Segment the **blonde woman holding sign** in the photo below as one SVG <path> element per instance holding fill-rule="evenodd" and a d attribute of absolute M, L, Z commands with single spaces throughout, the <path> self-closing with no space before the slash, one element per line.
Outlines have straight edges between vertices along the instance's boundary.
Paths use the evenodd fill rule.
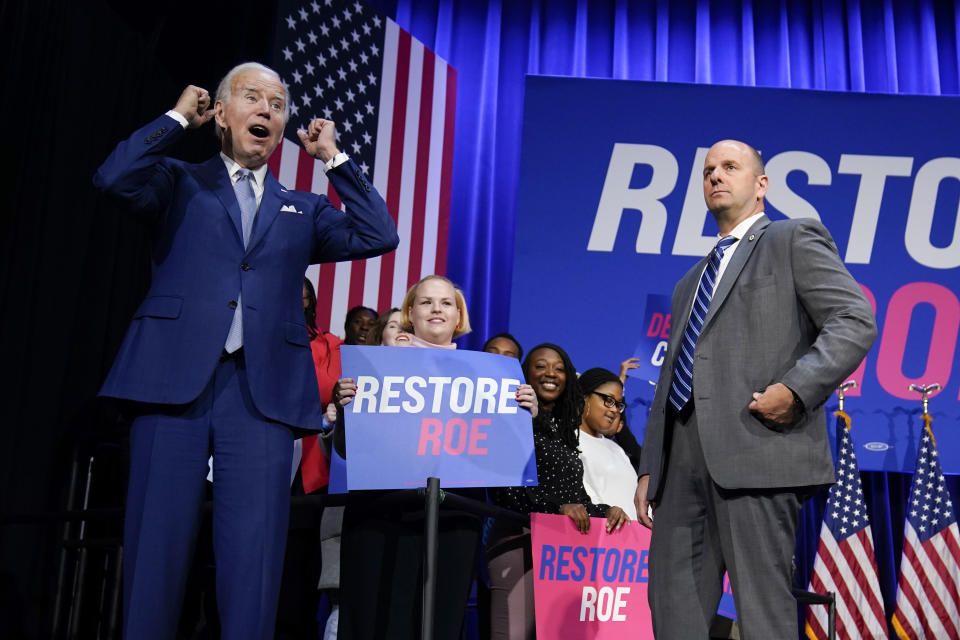
<path fill-rule="evenodd" d="M 352 640 L 379 638 L 414 639 L 419 637 L 422 587 L 423 509 L 406 509 L 396 503 L 380 500 L 382 492 L 368 491 L 352 499 L 345 512 L 341 556 L 341 603 L 338 638 Z M 468 513 L 442 510 L 439 524 L 439 558 L 434 634 L 438 638 L 460 637 L 468 595 L 473 578 L 480 539 L 480 518 Z M 409 335 L 409 347 L 456 349 L 455 339 L 471 331 L 464 294 L 446 278 L 434 275 L 425 278 L 409 289 L 401 306 L 403 328 Z M 339 381 L 334 393 L 341 411 L 357 395 L 354 379 L 343 378 Z M 515 391 L 518 404 L 535 414 L 538 405 L 533 388 L 524 384 Z M 457 490 L 463 495 L 483 499 L 483 489 Z"/>

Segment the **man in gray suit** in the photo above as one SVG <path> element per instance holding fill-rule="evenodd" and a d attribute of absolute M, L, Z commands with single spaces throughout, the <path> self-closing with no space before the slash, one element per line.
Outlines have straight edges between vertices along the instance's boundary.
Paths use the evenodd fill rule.
<path fill-rule="evenodd" d="M 645 433 L 635 500 L 640 521 L 652 529 L 649 594 L 655 636 L 660 640 L 705 639 L 721 596 L 723 571 L 729 571 L 743 639 L 797 639 L 797 609 L 791 593 L 791 570 L 799 506 L 817 488 L 835 481 L 823 405 L 837 385 L 858 366 L 877 336 L 872 309 L 839 257 L 831 236 L 819 222 L 809 219 L 771 222 L 763 213 L 768 180 L 758 151 L 744 143 L 727 139 L 712 146 L 706 157 L 703 176 L 705 200 L 720 229 L 718 246 L 683 277 L 672 294 L 673 330 Z"/>

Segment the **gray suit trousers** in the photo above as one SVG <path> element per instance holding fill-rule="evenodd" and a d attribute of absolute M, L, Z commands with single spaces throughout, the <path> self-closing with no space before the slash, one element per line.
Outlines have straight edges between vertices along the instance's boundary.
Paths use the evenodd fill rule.
<path fill-rule="evenodd" d="M 706 640 L 722 594 L 723 572 L 729 571 L 742 637 L 748 640 L 795 640 L 798 636 L 796 603 L 791 592 L 792 561 L 795 545 L 795 533 L 801 501 L 794 488 L 776 489 L 725 490 L 715 484 L 708 473 L 702 450 L 695 411 L 687 418 L 677 418 L 672 425 L 672 440 L 661 493 L 655 511 L 649 563 L 649 599 L 655 637 L 659 640 Z"/>

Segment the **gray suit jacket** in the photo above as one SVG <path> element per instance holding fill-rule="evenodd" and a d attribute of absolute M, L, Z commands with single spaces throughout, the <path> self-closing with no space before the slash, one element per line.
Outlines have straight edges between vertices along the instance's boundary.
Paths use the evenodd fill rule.
<path fill-rule="evenodd" d="M 818 221 L 807 219 L 772 222 L 764 215 L 742 238 L 717 287 L 694 354 L 693 402 L 708 471 L 716 484 L 727 489 L 790 487 L 823 484 L 835 481 L 823 406 L 834 390 L 861 362 L 878 334 L 872 310 L 861 289 L 841 261 L 829 232 Z M 706 259 L 702 259 L 678 282 L 672 297 L 673 330 L 648 421 L 641 457 L 640 475 L 650 474 L 648 497 L 654 501 L 659 492 L 671 424 L 666 424 L 669 392 L 677 350 Z M 773 428 L 757 419 L 748 409 L 753 393 L 779 381 L 800 396 L 807 411 L 790 426 Z"/>

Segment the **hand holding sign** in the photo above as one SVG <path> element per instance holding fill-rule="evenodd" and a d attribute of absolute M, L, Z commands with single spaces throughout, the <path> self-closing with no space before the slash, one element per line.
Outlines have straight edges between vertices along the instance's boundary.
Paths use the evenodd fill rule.
<path fill-rule="evenodd" d="M 530 411 L 531 417 L 535 418 L 538 414 L 538 402 L 536 394 L 532 386 L 524 383 L 519 385 L 516 394 L 516 398 L 517 402 L 521 407 Z"/>
<path fill-rule="evenodd" d="M 581 534 L 588 534 L 590 527 L 590 518 L 583 504 L 567 503 L 560 506 L 560 514 L 570 517 Z"/>
<path fill-rule="evenodd" d="M 607 520 L 606 525 L 606 531 L 609 533 L 613 531 L 621 529 L 623 525 L 630 522 L 630 518 L 622 508 L 617 506 L 611 506 L 606 513 Z"/>
<path fill-rule="evenodd" d="M 339 412 L 351 402 L 356 393 L 357 387 L 353 378 L 341 378 L 335 383 L 332 395 L 338 411 Z"/>

